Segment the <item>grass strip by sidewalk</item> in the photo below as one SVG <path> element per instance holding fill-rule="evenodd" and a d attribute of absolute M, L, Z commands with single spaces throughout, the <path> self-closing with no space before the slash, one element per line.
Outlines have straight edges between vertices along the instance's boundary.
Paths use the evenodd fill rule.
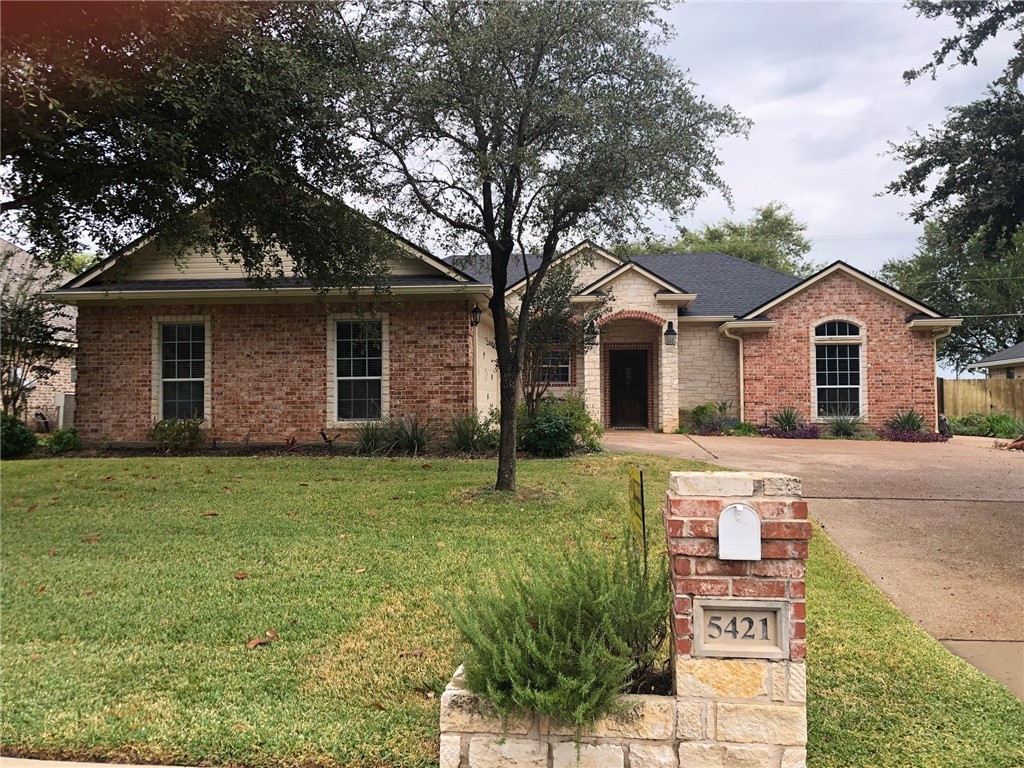
<path fill-rule="evenodd" d="M 452 624 L 433 601 L 438 591 L 456 591 L 470 572 L 520 568 L 524 558 L 583 535 L 613 545 L 626 520 L 626 464 L 633 459 L 645 467 L 649 522 L 659 540 L 658 510 L 669 471 L 697 467 L 677 459 L 608 455 L 571 460 L 521 462 L 519 494 L 508 496 L 482 490 L 494 476 L 493 461 L 302 458 L 67 459 L 4 463 L 0 546 L 2 561 L 0 648 L 0 752 L 27 756 L 253 766 L 436 766 L 439 695 L 461 656 Z M 1023 763 L 1024 706 L 1000 686 L 953 657 L 899 614 L 819 532 L 812 543 L 809 589 L 810 766 L 1014 766 Z M 272 629 L 281 639 L 251 650 L 244 644 Z"/>

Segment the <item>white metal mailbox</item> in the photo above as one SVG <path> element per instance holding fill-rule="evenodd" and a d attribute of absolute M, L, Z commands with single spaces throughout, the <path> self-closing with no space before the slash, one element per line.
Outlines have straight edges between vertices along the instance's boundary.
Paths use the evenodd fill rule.
<path fill-rule="evenodd" d="M 760 520 L 755 510 L 749 506 L 737 503 L 725 507 L 720 514 L 718 524 L 719 560 L 761 560 L 761 539 Z"/>

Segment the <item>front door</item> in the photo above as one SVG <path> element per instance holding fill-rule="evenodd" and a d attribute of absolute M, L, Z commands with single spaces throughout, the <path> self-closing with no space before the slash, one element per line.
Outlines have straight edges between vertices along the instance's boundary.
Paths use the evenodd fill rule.
<path fill-rule="evenodd" d="M 637 428 L 646 429 L 648 425 L 648 350 L 611 350 L 610 355 L 610 426 L 614 428 Z"/>

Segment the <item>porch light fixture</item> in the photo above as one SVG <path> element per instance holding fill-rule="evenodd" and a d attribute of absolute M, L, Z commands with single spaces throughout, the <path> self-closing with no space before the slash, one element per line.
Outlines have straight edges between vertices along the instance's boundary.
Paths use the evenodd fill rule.
<path fill-rule="evenodd" d="M 474 306 L 470 313 L 471 317 L 471 326 L 476 327 L 480 322 L 482 314 L 482 310 L 478 306 Z"/>
<path fill-rule="evenodd" d="M 669 320 L 667 328 L 664 334 L 665 346 L 675 346 L 677 339 L 677 332 L 674 328 L 673 322 Z"/>

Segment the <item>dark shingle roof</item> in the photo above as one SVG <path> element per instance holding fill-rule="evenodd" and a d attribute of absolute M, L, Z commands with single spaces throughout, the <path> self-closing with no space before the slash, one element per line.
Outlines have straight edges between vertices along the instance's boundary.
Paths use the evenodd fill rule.
<path fill-rule="evenodd" d="M 52 292 L 55 296 L 64 293 L 77 293 L 83 291 L 107 292 L 219 290 L 254 288 L 254 284 L 244 278 L 216 278 L 214 279 L 177 279 L 103 283 L 97 282 L 86 287 L 77 289 L 64 287 Z M 465 283 L 442 274 L 435 275 L 395 276 L 386 282 L 387 286 L 394 287 L 464 285 Z M 309 288 L 311 283 L 304 279 L 286 278 L 271 281 L 265 287 L 270 289 L 277 288 Z"/>
<path fill-rule="evenodd" d="M 997 365 L 1003 362 L 1024 359 L 1024 341 L 1005 349 L 977 361 L 972 367 L 976 366 Z"/>
<path fill-rule="evenodd" d="M 653 273 L 697 296 L 696 300 L 686 310 L 685 316 L 740 316 L 799 284 L 801 279 L 726 254 L 716 253 L 658 254 L 633 256 L 633 260 Z"/>
<path fill-rule="evenodd" d="M 740 316 L 800 283 L 800 279 L 726 254 L 716 253 L 646 254 L 626 258 L 688 293 L 697 293 L 697 298 L 686 311 L 685 316 Z M 452 259 L 452 263 L 482 282 L 491 282 L 488 257 L 459 256 Z M 523 278 L 522 262 L 518 257 L 509 269 L 509 285 Z M 539 263 L 539 256 L 527 256 L 527 263 L 531 273 Z"/>

